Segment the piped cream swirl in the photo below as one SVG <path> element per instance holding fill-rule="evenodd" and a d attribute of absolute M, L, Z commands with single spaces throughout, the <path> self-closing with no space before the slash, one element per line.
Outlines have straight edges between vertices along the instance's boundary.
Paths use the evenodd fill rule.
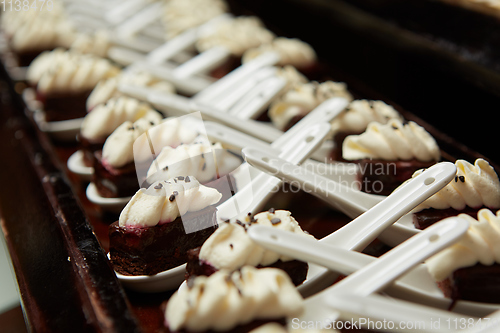
<path fill-rule="evenodd" d="M 414 213 L 427 208 L 443 209 L 450 208 L 461 210 L 468 206 L 472 208 L 479 208 L 483 206 L 493 209 L 500 209 L 500 181 L 494 169 L 486 160 L 480 158 L 475 161 L 474 165 L 464 160 L 457 160 L 455 164 L 457 168 L 457 172 L 455 178 L 442 189 L 426 200 L 414 209 Z M 419 169 L 412 177 L 415 177 L 424 171 Z"/>
<path fill-rule="evenodd" d="M 359 135 L 351 135 L 346 138 L 343 143 L 343 158 L 347 160 L 357 160 L 366 158 L 387 160 L 391 161 L 416 159 L 423 162 L 439 161 L 440 157 L 440 153 L 439 148 L 434 138 L 422 127 L 411 121 L 407 124 L 403 125 L 401 121 L 397 119 L 391 119 L 388 123 L 382 124 L 375 122 L 371 122 L 368 126 L 365 132 Z"/>
<path fill-rule="evenodd" d="M 341 114 L 332 121 L 332 133 L 335 134 L 340 132 L 355 133 L 361 133 L 365 131 L 370 122 L 377 122 L 383 124 L 387 123 L 391 119 L 395 118 L 396 119 L 402 120 L 401 116 L 392 106 L 388 105 L 382 101 L 358 100 L 354 100 L 349 105 Z"/>
<path fill-rule="evenodd" d="M 270 43 L 264 44 L 256 48 L 250 49 L 245 52 L 242 58 L 242 62 L 245 63 L 267 52 L 277 52 L 280 56 L 280 60 L 277 65 L 281 66 L 290 65 L 300 69 L 301 68 L 306 68 L 313 65 L 317 59 L 314 49 L 308 44 L 296 38 L 290 38 L 278 37 Z"/>
<path fill-rule="evenodd" d="M 226 12 L 227 10 L 227 5 L 225 1 L 221 0 L 171 0 L 164 3 L 164 13 L 162 19 L 166 27 L 166 34 L 167 40 L 175 37 L 185 31 L 200 25 Z"/>
<path fill-rule="evenodd" d="M 86 102 L 87 110 L 91 110 L 96 106 L 105 102 L 114 97 L 124 96 L 118 89 L 120 84 L 124 84 L 147 88 L 159 92 L 168 94 L 175 93 L 175 88 L 171 83 L 161 80 L 146 72 L 123 72 L 119 75 L 112 78 L 101 80 L 92 91 Z"/>
<path fill-rule="evenodd" d="M 231 20 L 222 22 L 218 24 L 214 31 L 204 36 L 200 37 L 196 44 L 197 49 L 201 52 L 205 51 L 217 46 L 221 46 L 230 51 L 233 56 L 241 57 L 246 50 L 260 46 L 262 44 L 271 42 L 274 38 L 274 34 L 265 28 L 260 20 L 256 17 L 251 16 L 249 17 L 242 16 Z"/>
<path fill-rule="evenodd" d="M 241 164 L 241 160 L 237 157 L 224 149 L 220 143 L 212 144 L 206 140 L 196 139 L 198 140 L 190 144 L 184 144 L 174 148 L 169 146 L 164 147 L 148 170 L 147 175 L 149 181 L 160 179 L 172 178 L 181 175 L 191 175 L 196 177 L 201 183 L 205 183 L 215 179 L 219 176 L 227 175 Z"/>
<path fill-rule="evenodd" d="M 168 146 L 176 147 L 182 143 L 190 143 L 198 136 L 197 132 L 185 126 L 176 118 L 166 118 L 159 124 L 143 118 L 141 118 L 135 122 L 126 121 L 115 130 L 107 139 L 103 148 L 103 161 L 113 167 L 118 168 L 132 162 L 142 162 L 148 160 L 151 156 L 151 145 L 155 152 L 159 152 L 163 147 Z M 134 144 L 137 149 L 134 152 Z M 147 132 L 147 136 L 143 135 Z"/>
<path fill-rule="evenodd" d="M 291 258 L 263 248 L 252 240 L 246 233 L 246 228 L 252 224 L 256 224 L 268 226 L 302 235 L 305 237 L 314 237 L 304 232 L 288 210 L 278 210 L 273 213 L 267 211 L 255 215 L 253 219 L 247 218 L 246 223 L 241 224 L 234 222 L 223 223 L 205 242 L 202 246 L 200 251 L 199 258 L 207 262 L 214 267 L 218 269 L 236 270 L 246 265 L 255 266 L 261 265 L 266 266 L 270 265 L 279 260 L 286 261 L 293 260 Z"/>
<path fill-rule="evenodd" d="M 49 52 L 44 52 L 35 59 L 30 65 L 27 72 L 27 78 L 30 83 L 37 86 L 37 90 L 45 94 L 58 93 L 63 93 L 82 92 L 93 89 L 100 80 L 113 77 L 119 74 L 120 69 L 112 64 L 109 60 L 86 54 L 84 55 L 61 49 L 56 49 Z"/>
<path fill-rule="evenodd" d="M 116 98 L 109 99 L 105 104 L 100 104 L 85 116 L 81 128 L 81 135 L 86 138 L 95 140 L 105 138 L 110 135 L 113 131 L 126 121 L 134 122 L 141 118 L 151 121 L 156 124 L 160 123 L 162 116 L 147 104 L 133 98 L 123 96 Z"/>
<path fill-rule="evenodd" d="M 500 263 L 500 211 L 495 214 L 487 209 L 480 209 L 477 220 L 466 214 L 460 214 L 458 217 L 468 220 L 470 224 L 469 228 L 465 235 L 456 243 L 428 259 L 426 264 L 430 273 L 436 281 L 442 281 L 448 278 L 455 270 L 476 265 L 478 263 L 488 266 L 496 263 Z"/>
<path fill-rule="evenodd" d="M 352 101 L 352 96 L 347 90 L 346 84 L 341 82 L 326 81 L 322 83 L 313 82 L 295 85 L 281 97 L 273 102 L 270 107 L 268 114 L 273 124 L 280 129 L 285 129 L 292 119 L 296 116 L 305 116 L 323 102 L 330 98 L 337 97 L 342 97 Z"/>
<path fill-rule="evenodd" d="M 190 212 L 195 212 L 203 209 L 220 201 L 222 195 L 215 189 L 201 185 L 195 177 L 179 177 L 164 181 L 159 181 L 154 183 L 148 188 L 138 190 L 122 211 L 119 218 L 119 225 L 129 227 L 151 227 L 163 223 L 172 222 L 178 217 Z"/>
<path fill-rule="evenodd" d="M 237 326 L 245 324 L 257 319 L 279 319 L 285 317 L 295 317 L 301 314 L 304 306 L 303 299 L 285 272 L 274 268 L 257 269 L 253 267 L 245 266 L 239 271 L 230 273 L 226 271 L 219 271 L 208 277 L 200 276 L 194 279 L 191 286 L 178 290 L 170 299 L 167 305 L 165 316 L 167 325 L 172 332 L 184 329 L 191 331 L 205 331 L 211 329 L 217 331 L 228 331 Z"/>

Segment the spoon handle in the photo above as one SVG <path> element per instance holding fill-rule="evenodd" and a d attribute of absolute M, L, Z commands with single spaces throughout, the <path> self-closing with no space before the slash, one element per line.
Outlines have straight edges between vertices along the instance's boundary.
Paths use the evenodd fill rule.
<path fill-rule="evenodd" d="M 270 196 L 274 193 L 281 182 L 279 179 L 261 172 L 259 175 L 225 202 L 218 206 L 218 218 L 225 219 L 235 217 L 249 212 L 254 213 L 260 209 Z M 285 157 L 293 163 L 300 163 L 307 159 L 317 147 L 319 147 L 330 130 L 330 124 L 321 123 L 310 127 L 288 141 L 279 155 Z"/>
<path fill-rule="evenodd" d="M 456 217 L 452 217 L 435 224 L 391 250 L 372 263 L 357 271 L 345 279 L 334 285 L 330 290 L 337 292 L 344 290 L 363 296 L 367 296 L 380 290 L 415 266 L 439 251 L 449 246 L 458 240 L 467 230 L 470 224 L 466 220 Z"/>
<path fill-rule="evenodd" d="M 385 229 L 426 199 L 438 191 L 451 181 L 456 173 L 456 166 L 450 162 L 441 162 L 427 169 L 421 174 L 405 183 L 398 188 L 385 199 L 334 233 L 324 238 L 323 241 L 330 243 L 343 248 L 359 250 L 363 249 L 381 233 Z"/>

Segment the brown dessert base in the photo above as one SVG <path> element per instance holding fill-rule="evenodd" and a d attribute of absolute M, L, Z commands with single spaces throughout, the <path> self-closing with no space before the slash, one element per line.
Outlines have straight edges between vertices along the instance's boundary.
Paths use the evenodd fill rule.
<path fill-rule="evenodd" d="M 93 140 L 86 138 L 80 134 L 78 136 L 78 140 L 81 146 L 81 150 L 83 153 L 83 161 L 86 167 L 92 167 L 95 162 L 95 158 L 94 154 L 98 151 L 102 150 L 103 146 L 105 142 L 106 138 L 104 138 Z"/>
<path fill-rule="evenodd" d="M 454 272 L 451 277 L 443 281 L 438 282 L 438 286 L 443 292 L 445 296 L 453 300 L 453 304 L 458 300 L 464 300 L 488 303 L 500 303 L 500 265 L 496 263 L 490 266 L 486 266 L 479 263 L 474 266 L 459 269 Z"/>
<path fill-rule="evenodd" d="M 93 165 L 94 169 L 93 181 L 96 186 L 98 192 L 102 197 L 111 198 L 127 197 L 135 194 L 140 187 L 137 177 L 136 166 L 134 162 L 129 163 L 122 167 L 116 168 L 103 163 L 102 158 L 102 151 L 98 151 L 94 153 L 94 161 Z"/>
<path fill-rule="evenodd" d="M 119 273 L 125 275 L 152 275 L 180 265 L 186 263 L 188 250 L 202 245 L 205 240 L 217 229 L 216 209 L 213 205 L 196 212 L 191 212 L 171 222 L 160 224 L 154 227 L 132 228 L 119 226 L 118 220 L 109 226 L 110 258 L 115 270 Z M 186 234 L 183 221 L 192 225 L 196 225 L 203 229 L 192 233 Z"/>
<path fill-rule="evenodd" d="M 413 223 L 416 228 L 422 230 L 437 222 L 449 217 L 456 216 L 463 213 L 469 215 L 475 219 L 479 210 L 486 207 L 475 208 L 467 207 L 462 210 L 457 210 L 452 208 L 444 209 L 438 209 L 430 208 L 414 213 L 413 214 Z"/>
<path fill-rule="evenodd" d="M 86 105 L 86 101 L 92 90 L 88 90 L 83 92 L 68 93 L 62 94 L 53 94 L 47 95 L 37 91 L 37 100 L 43 103 L 44 107 L 45 119 L 48 122 L 59 121 L 82 118 L 87 114 Z"/>
<path fill-rule="evenodd" d="M 209 263 L 199 258 L 200 247 L 189 250 L 187 254 L 188 255 L 186 270 L 186 280 L 192 277 L 201 275 L 205 276 L 209 276 L 219 270 Z M 290 277 L 295 286 L 300 285 L 306 278 L 308 270 L 308 263 L 296 260 L 286 261 L 286 262 L 279 260 L 278 261 L 268 266 L 257 266 L 257 268 L 267 268 L 271 267 L 280 269 L 286 272 Z"/>
<path fill-rule="evenodd" d="M 372 194 L 384 195 L 388 195 L 391 193 L 406 180 L 410 179 L 415 171 L 420 169 L 429 167 L 436 162 L 422 162 L 415 159 L 404 161 L 392 161 L 369 159 L 364 159 L 356 161 L 360 168 L 360 171 L 358 175 L 358 180 L 361 186 L 361 191 Z"/>

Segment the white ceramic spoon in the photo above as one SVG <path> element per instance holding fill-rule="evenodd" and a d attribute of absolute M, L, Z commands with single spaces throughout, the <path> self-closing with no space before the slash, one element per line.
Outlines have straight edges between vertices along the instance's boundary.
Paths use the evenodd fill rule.
<path fill-rule="evenodd" d="M 320 320 L 327 319 L 330 311 L 328 305 L 328 300 L 333 295 L 347 292 L 362 296 L 366 296 L 382 290 L 393 281 L 429 257 L 457 241 L 468 229 L 468 222 L 457 218 L 435 225 L 435 228 L 429 229 L 422 233 L 406 241 L 368 265 L 350 275 L 350 276 L 316 295 L 311 297 L 306 300 L 306 309 L 299 319 L 304 320 Z M 426 312 L 429 314 L 433 312 L 438 316 L 437 310 Z M 449 317 L 447 313 L 445 316 Z"/>
<path fill-rule="evenodd" d="M 338 295 L 348 292 L 348 293 L 365 297 L 386 287 L 394 280 L 433 254 L 450 245 L 466 232 L 468 225 L 467 221 L 457 218 L 453 218 L 433 226 L 434 228 L 414 237 L 377 259 L 366 255 L 332 246 L 327 246 L 311 239 L 273 228 L 255 225 L 248 229 L 248 233 L 250 237 L 263 246 L 267 248 L 301 260 L 318 263 L 337 271 L 341 271 L 349 276 L 341 281 L 317 294 L 306 299 L 306 311 L 299 317 L 300 321 L 317 320 L 321 321 L 328 320 L 333 321 L 337 319 L 339 314 L 328 301 Z"/>
<path fill-rule="evenodd" d="M 310 263 L 309 268 L 308 279 L 317 272 L 322 270 L 326 267 L 344 275 L 348 275 L 374 262 L 376 258 L 357 252 L 353 252 L 347 257 L 337 257 L 333 263 L 331 254 L 340 251 L 339 247 L 326 242 L 308 239 L 304 240 L 293 234 L 279 230 L 272 232 L 258 227 L 248 235 L 261 245 L 274 251 Z M 428 272 L 424 264 L 418 266 L 393 284 L 386 288 L 385 293 L 391 296 L 444 310 L 448 309 L 451 303 L 450 299 L 445 298 Z M 458 301 L 453 308 L 453 312 L 480 317 L 485 316 L 499 309 L 500 305 L 465 301 Z M 310 296 L 312 291 L 299 287 L 301 293 L 306 296 Z M 436 291 L 432 294 L 429 290 Z M 456 216 L 451 219 L 458 219 Z"/>
<path fill-rule="evenodd" d="M 386 198 L 367 194 L 350 188 L 334 181 L 328 179 L 318 182 L 318 178 L 308 179 L 309 184 L 297 183 L 302 188 L 310 188 L 307 192 L 319 197 L 329 203 L 334 205 L 337 209 L 358 217 L 332 234 L 322 239 L 322 242 L 353 250 L 361 250 L 377 237 L 387 228 L 427 198 L 439 190 L 452 180 L 456 172 L 456 168 L 453 163 L 443 162 L 435 165 L 425 171 L 421 175 L 404 184 Z M 329 274 L 327 270 L 312 269 L 307 279 L 300 288 L 308 295 L 320 290 L 332 282 L 335 278 L 334 274 Z M 251 164 L 256 161 L 262 161 L 263 153 L 252 149 L 244 149 L 243 153 L 246 160 Z M 372 205 L 366 210 L 358 204 L 362 200 L 370 201 Z M 266 154 L 265 159 L 277 159 Z M 284 170 L 288 173 L 290 169 L 276 169 L 280 172 Z M 292 165 L 287 163 L 287 168 Z M 317 188 L 323 189 L 316 192 Z"/>
<path fill-rule="evenodd" d="M 366 193 L 357 190 L 357 188 L 350 187 L 348 183 L 333 183 L 327 178 L 317 174 L 306 168 L 297 166 L 289 163 L 264 151 L 260 151 L 253 149 L 246 150 L 246 158 L 249 163 L 273 175 L 293 184 L 298 185 L 305 191 L 314 195 L 323 200 L 352 218 L 355 218 L 375 205 L 385 197 Z M 385 243 L 393 247 L 398 244 L 419 232 L 419 230 L 410 227 L 412 224 L 412 215 L 406 215 L 395 224 L 383 232 L 379 237 Z M 343 194 L 348 193 L 348 198 L 337 193 Z"/>
<path fill-rule="evenodd" d="M 257 210 L 268 198 L 272 193 L 271 191 L 276 184 L 271 185 L 268 181 L 271 177 L 263 173 L 261 173 L 239 190 L 235 195 L 219 206 L 217 214 L 218 220 L 222 220 L 245 214 L 249 211 Z M 159 292 L 172 289 L 178 287 L 184 279 L 185 269 L 186 263 L 177 267 L 157 274 L 152 276 L 126 276 L 116 273 L 117 277 L 124 285 L 130 289 L 143 292 Z M 317 124 L 303 131 L 301 135 L 291 139 L 283 149 L 283 156 L 290 159 L 294 162 L 300 162 L 308 157 L 314 149 L 318 147 L 328 133 L 330 126 L 327 124 Z M 233 172 L 236 178 L 240 174 L 237 172 Z M 240 168 L 248 167 L 245 162 Z"/>
<path fill-rule="evenodd" d="M 200 33 L 203 33 L 204 31 L 213 29 L 213 26 L 218 24 L 221 22 L 231 19 L 232 15 L 228 14 L 222 14 L 197 27 L 194 27 L 185 31 L 177 36 L 171 39 L 147 55 L 147 61 L 152 64 L 161 64 L 171 59 L 180 53 L 193 46 L 196 42 Z"/>

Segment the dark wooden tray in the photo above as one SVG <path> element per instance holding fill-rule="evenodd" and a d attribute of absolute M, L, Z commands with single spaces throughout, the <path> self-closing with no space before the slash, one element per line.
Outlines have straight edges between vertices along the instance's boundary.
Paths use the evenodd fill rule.
<path fill-rule="evenodd" d="M 3 186 L 0 196 L 1 222 L 20 288 L 23 306 L 29 326 L 33 332 L 158 332 L 168 331 L 163 326 L 163 316 L 160 305 L 170 297 L 171 293 L 143 294 L 127 291 L 122 288 L 106 258 L 108 246 L 106 227 L 118 217 L 103 213 L 86 199 L 84 191 L 86 185 L 66 169 L 66 160 L 78 147 L 74 144 L 62 144 L 52 141 L 38 129 L 16 90 L 16 85 L 10 80 L 2 66 L 0 84 L 0 126 L 0 153 L 3 158 L 0 180 Z M 343 215 L 330 209 L 318 200 L 303 192 L 293 194 L 279 193 L 268 203 L 268 207 L 282 208 L 303 206 L 308 208 L 302 211 L 292 208 L 293 213 L 304 229 L 309 231 L 317 237 L 321 237 L 345 224 L 349 219 Z M 435 137 L 443 151 L 444 158 L 450 160 L 461 158 L 471 161 L 484 156 L 458 142 L 411 113 L 396 105 L 405 117 L 422 125 Z M 382 99 L 389 103 L 395 104 L 375 87 L 371 86 L 349 71 L 327 61 L 322 76 L 347 82 L 351 91 L 358 97 Z M 375 255 L 383 253 L 387 248 L 375 241 L 365 252 Z M 270 26 L 279 34 L 281 28 Z"/>

